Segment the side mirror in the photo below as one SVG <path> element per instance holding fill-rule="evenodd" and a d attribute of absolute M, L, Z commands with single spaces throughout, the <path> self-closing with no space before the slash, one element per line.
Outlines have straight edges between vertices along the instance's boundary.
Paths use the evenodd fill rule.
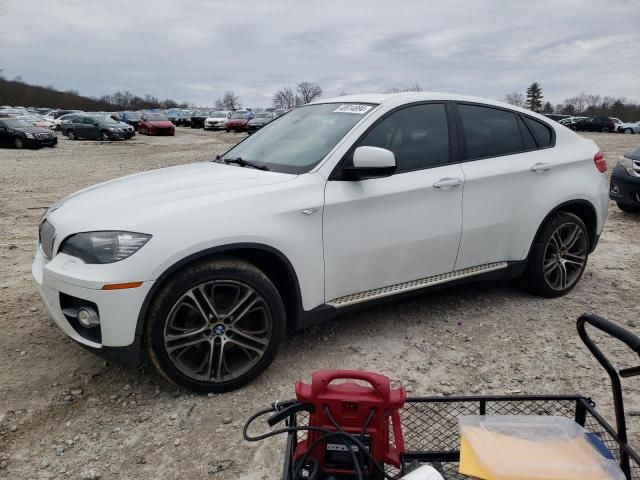
<path fill-rule="evenodd" d="M 396 162 L 394 153 L 389 150 L 382 148 L 370 146 L 363 146 L 355 149 L 353 156 L 353 164 L 348 166 L 343 167 L 343 178 L 350 180 L 358 180 L 370 178 L 386 177 L 392 175 L 396 169 Z"/>

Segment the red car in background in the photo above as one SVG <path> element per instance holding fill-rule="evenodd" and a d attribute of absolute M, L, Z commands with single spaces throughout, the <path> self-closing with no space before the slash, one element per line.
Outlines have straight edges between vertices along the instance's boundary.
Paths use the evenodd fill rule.
<path fill-rule="evenodd" d="M 138 128 L 140 134 L 151 135 L 168 135 L 172 136 L 175 135 L 175 126 L 164 114 L 158 113 L 143 113 L 140 117 Z"/>
<path fill-rule="evenodd" d="M 242 110 L 238 110 L 233 112 L 231 116 L 227 121 L 225 128 L 227 132 L 232 130 L 238 132 L 246 131 L 248 122 L 252 117 L 251 111 Z"/>

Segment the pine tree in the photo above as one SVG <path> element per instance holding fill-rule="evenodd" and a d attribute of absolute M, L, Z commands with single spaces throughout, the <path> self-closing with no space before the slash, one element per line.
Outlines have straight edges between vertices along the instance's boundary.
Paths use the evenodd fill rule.
<path fill-rule="evenodd" d="M 533 82 L 528 88 L 526 94 L 526 108 L 538 113 L 542 108 L 542 98 L 543 100 L 542 90 L 538 82 Z"/>
<path fill-rule="evenodd" d="M 545 102 L 543 107 L 542 109 L 542 113 L 549 114 L 554 113 L 554 109 L 551 103 L 547 101 L 548 102 Z"/>

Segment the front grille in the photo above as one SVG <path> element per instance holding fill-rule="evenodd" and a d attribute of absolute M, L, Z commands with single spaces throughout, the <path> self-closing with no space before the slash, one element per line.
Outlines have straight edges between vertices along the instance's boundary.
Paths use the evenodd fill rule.
<path fill-rule="evenodd" d="M 43 220 L 39 228 L 39 238 L 40 244 L 46 258 L 51 259 L 53 255 L 53 248 L 56 232 L 55 227 L 51 223 L 46 220 Z"/>
<path fill-rule="evenodd" d="M 636 176 L 640 177 L 640 160 L 633 160 L 632 162 L 633 166 L 633 170 Z"/>
<path fill-rule="evenodd" d="M 37 133 L 36 136 L 39 139 L 48 139 L 52 137 L 51 133 L 47 132 L 48 133 Z"/>

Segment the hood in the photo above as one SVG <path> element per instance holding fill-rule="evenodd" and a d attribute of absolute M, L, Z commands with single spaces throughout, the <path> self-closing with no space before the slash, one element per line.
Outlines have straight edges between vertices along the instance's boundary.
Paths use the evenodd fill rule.
<path fill-rule="evenodd" d="M 269 118 L 256 118 L 249 120 L 248 124 L 256 124 L 263 125 L 268 123 L 273 119 Z"/>
<path fill-rule="evenodd" d="M 37 133 L 50 133 L 50 129 L 37 126 L 29 126 L 27 127 L 9 127 L 12 131 L 17 131 L 36 134 Z"/>
<path fill-rule="evenodd" d="M 145 122 L 153 126 L 162 127 L 169 127 L 173 126 L 173 123 L 167 120 L 148 120 Z"/>
<path fill-rule="evenodd" d="M 261 171 L 249 168 L 210 162 L 200 162 L 144 172 L 98 184 L 77 192 L 56 203 L 57 208 L 48 215 L 51 222 L 65 227 L 66 234 L 95 229 L 135 229 L 137 225 L 159 215 L 163 215 L 170 211 L 180 211 L 201 205 L 205 202 L 215 208 L 215 204 L 221 201 L 232 201 L 236 197 L 257 188 L 294 179 L 295 175 Z"/>
<path fill-rule="evenodd" d="M 248 123 L 248 119 L 233 119 L 233 118 L 228 120 L 228 123 Z"/>
<path fill-rule="evenodd" d="M 119 128 L 123 128 L 127 129 L 127 130 L 132 128 L 128 123 L 124 122 L 118 122 L 117 127 Z"/>

